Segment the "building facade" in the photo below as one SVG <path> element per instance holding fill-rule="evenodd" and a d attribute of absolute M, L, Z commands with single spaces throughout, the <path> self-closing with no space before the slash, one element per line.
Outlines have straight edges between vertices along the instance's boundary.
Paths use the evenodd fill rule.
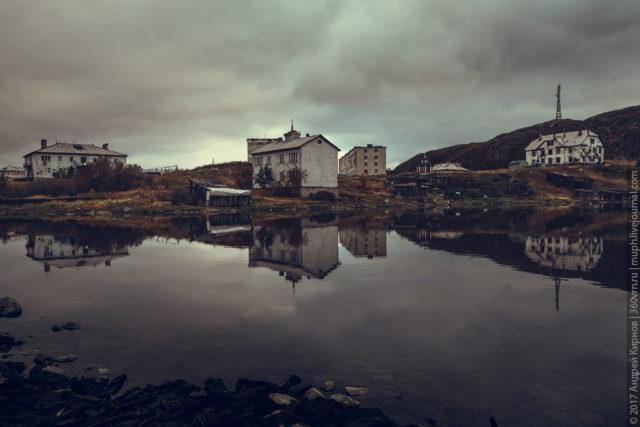
<path fill-rule="evenodd" d="M 96 161 L 100 158 L 107 158 L 114 163 L 119 162 L 126 165 L 126 154 L 109 150 L 108 144 L 104 144 L 100 147 L 92 145 L 82 144 L 54 143 L 56 144 L 48 146 L 46 138 L 41 141 L 41 148 L 24 156 L 24 166 L 26 177 L 31 179 L 52 178 L 59 176 L 67 171 L 71 167 L 77 167 Z"/>
<path fill-rule="evenodd" d="M 375 146 L 369 143 L 366 147 L 360 146 L 353 147 L 350 151 L 340 158 L 339 165 L 339 173 L 347 175 L 386 175 L 386 147 L 382 146 Z"/>
<path fill-rule="evenodd" d="M 253 165 L 254 171 L 254 177 L 259 174 L 260 169 L 268 167 L 272 172 L 274 183 L 281 182 L 289 170 L 297 168 L 306 173 L 306 178 L 300 183 L 300 193 L 301 197 L 307 197 L 320 191 L 326 191 L 338 196 L 338 184 L 337 180 L 338 168 L 337 154 L 340 149 L 322 135 L 314 135 L 301 138 L 299 133 L 293 129 L 286 133 L 284 140 L 279 138 L 274 142 L 268 143 L 250 152 L 250 161 Z M 260 188 L 259 184 L 254 178 L 254 188 Z"/>
<path fill-rule="evenodd" d="M 25 169 L 13 165 L 9 165 L 0 169 L 0 179 L 20 179 L 26 177 Z"/>
<path fill-rule="evenodd" d="M 535 140 L 530 143 L 525 149 L 525 159 L 527 166 L 557 165 L 560 164 L 600 164 L 604 163 L 604 147 L 598 135 L 589 130 L 581 130 L 573 132 L 567 132 L 545 135 L 541 135 Z"/>

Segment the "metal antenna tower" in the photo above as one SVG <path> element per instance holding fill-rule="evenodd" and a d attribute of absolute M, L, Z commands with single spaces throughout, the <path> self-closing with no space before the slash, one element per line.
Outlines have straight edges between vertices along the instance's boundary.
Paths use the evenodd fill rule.
<path fill-rule="evenodd" d="M 556 120 L 562 119 L 561 106 L 561 97 L 560 99 L 561 86 L 559 83 L 557 87 L 557 92 L 556 96 L 557 100 L 556 113 Z"/>

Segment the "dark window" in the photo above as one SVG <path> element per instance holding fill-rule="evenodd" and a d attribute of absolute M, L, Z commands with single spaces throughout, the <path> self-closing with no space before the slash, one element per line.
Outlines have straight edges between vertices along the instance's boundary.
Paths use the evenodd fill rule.
<path fill-rule="evenodd" d="M 81 162 L 82 164 L 86 164 L 86 157 L 81 157 Z"/>
<path fill-rule="evenodd" d="M 70 162 L 73 162 L 74 160 L 74 158 L 72 157 L 70 157 Z"/>
<path fill-rule="evenodd" d="M 281 154 L 279 157 L 279 163 L 282 164 L 285 162 L 284 158 L 285 158 L 284 154 Z"/>

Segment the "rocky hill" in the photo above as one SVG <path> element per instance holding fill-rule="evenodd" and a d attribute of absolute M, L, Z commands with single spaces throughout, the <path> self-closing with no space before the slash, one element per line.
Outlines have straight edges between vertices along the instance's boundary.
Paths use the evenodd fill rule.
<path fill-rule="evenodd" d="M 497 169 L 507 166 L 510 161 L 524 159 L 524 149 L 530 142 L 541 134 L 569 131 L 588 128 L 599 135 L 605 146 L 605 159 L 640 160 L 640 105 L 599 114 L 582 121 L 569 119 L 554 120 L 534 125 L 497 136 L 487 141 L 456 145 L 426 152 L 427 158 L 434 164 L 445 162 L 459 162 L 462 166 L 474 170 Z M 423 157 L 423 153 L 419 153 L 396 167 L 395 172 L 406 172 L 415 171 L 418 164 Z"/>

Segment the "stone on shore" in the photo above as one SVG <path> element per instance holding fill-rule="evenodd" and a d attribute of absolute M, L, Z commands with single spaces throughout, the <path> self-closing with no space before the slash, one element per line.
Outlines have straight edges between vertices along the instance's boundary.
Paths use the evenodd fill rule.
<path fill-rule="evenodd" d="M 330 396 L 330 400 L 332 400 L 345 407 L 358 407 L 360 404 L 360 402 L 355 400 L 350 397 L 346 395 L 340 394 L 334 394 Z"/>
<path fill-rule="evenodd" d="M 319 390 L 313 387 L 309 389 L 308 389 L 304 395 L 303 398 L 307 400 L 312 401 L 319 398 L 324 399 L 325 399 L 325 397 L 323 393 Z"/>
<path fill-rule="evenodd" d="M 50 366 L 43 367 L 41 371 L 55 374 L 60 375 L 64 375 L 64 370 L 61 368 L 54 366 Z"/>
<path fill-rule="evenodd" d="M 12 318 L 19 317 L 22 313 L 22 309 L 16 300 L 10 297 L 5 297 L 0 300 L 0 317 Z"/>
<path fill-rule="evenodd" d="M 293 402 L 297 402 L 298 400 L 288 395 L 280 393 L 272 393 L 268 395 L 268 396 L 270 400 L 279 405 L 289 405 Z"/>
<path fill-rule="evenodd" d="M 364 387 L 358 387 L 346 386 L 345 389 L 346 393 L 350 396 L 358 396 L 366 394 L 369 392 L 368 388 Z"/>
<path fill-rule="evenodd" d="M 333 391 L 335 388 L 335 383 L 332 381 L 327 381 L 323 383 L 322 388 L 324 390 L 328 392 Z"/>

